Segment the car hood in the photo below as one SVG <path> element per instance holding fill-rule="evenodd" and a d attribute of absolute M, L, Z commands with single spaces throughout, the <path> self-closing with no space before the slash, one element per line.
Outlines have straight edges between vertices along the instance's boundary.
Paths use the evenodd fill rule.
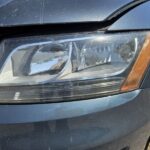
<path fill-rule="evenodd" d="M 105 20 L 106 18 L 122 7 L 132 2 L 131 0 L 1 0 L 0 3 L 0 26 L 2 27 L 6 26 L 25 25 L 41 24 L 68 23 L 73 23 L 78 22 L 76 23 L 87 22 L 97 22 Z"/>

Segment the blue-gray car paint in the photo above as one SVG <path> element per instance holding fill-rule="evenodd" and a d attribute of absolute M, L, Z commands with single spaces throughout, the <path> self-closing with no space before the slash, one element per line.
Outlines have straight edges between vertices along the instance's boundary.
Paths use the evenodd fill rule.
<path fill-rule="evenodd" d="M 124 104 L 135 99 L 138 95 L 140 92 L 140 90 L 136 90 L 138 91 L 135 91 L 118 95 L 110 96 L 105 97 L 101 98 L 86 100 L 79 101 L 67 102 L 48 104 L 37 104 L 17 105 L 1 105 L 0 108 L 0 124 L 17 123 L 24 123 L 35 122 L 46 121 L 62 119 L 78 117 L 95 113 L 110 109 Z"/>
<path fill-rule="evenodd" d="M 138 6 L 132 10 L 130 11 L 119 19 L 108 28 L 109 31 L 114 31 L 131 30 L 146 30 L 150 29 L 150 2 L 145 2 L 147 3 L 142 4 L 139 6 Z"/>
<path fill-rule="evenodd" d="M 126 7 L 130 4 L 135 3 L 135 5 L 138 3 L 145 2 L 145 0 L 131 1 L 133 0 L 105 0 L 105 2 L 104 2 L 100 0 L 8 0 L 6 1 L 2 0 L 0 3 L 0 26 L 3 27 L 7 26 L 28 25 L 49 24 L 55 24 L 85 22 L 101 22 L 103 21 L 112 14 L 116 12 L 121 12 L 122 8 L 122 7 Z"/>
<path fill-rule="evenodd" d="M 15 105 L 0 105 L 0 148 L 3 150 L 24 150 L 28 149 L 37 150 L 47 150 L 51 149 L 62 150 L 70 149 L 81 150 L 87 149 L 114 150 L 121 150 L 129 147 L 133 150 L 143 150 L 150 133 L 150 89 L 146 86 L 142 86 L 143 89 L 123 94 L 101 98 L 81 101 L 51 104 Z M 80 0 L 75 1 L 72 0 L 66 5 L 67 0 L 58 0 L 54 1 L 50 0 L 46 0 L 46 2 L 38 0 L 33 0 L 35 6 L 31 7 L 31 0 L 26 1 L 20 0 L 14 0 L 14 1 L 1 4 L 0 13 L 0 21 L 1 27 L 16 25 L 29 25 L 33 24 L 79 22 L 103 21 L 115 11 L 119 10 L 123 6 L 124 6 L 133 1 L 125 0 L 124 1 L 116 0 L 111 1 L 109 0 L 104 1 L 94 0 L 82 1 L 82 5 L 80 5 Z M 144 18 L 148 18 L 150 13 L 147 13 L 143 19 L 142 28 L 138 24 L 134 30 L 145 29 L 145 27 L 150 25 Z M 139 6 L 138 6 L 129 12 L 129 16 L 134 20 L 130 12 L 143 7 L 139 12 L 144 9 L 148 11 L 149 2 Z M 117 31 L 123 30 L 128 31 L 130 26 L 123 26 L 125 27 Z M 91 7 L 96 9 L 90 13 L 89 8 Z M 54 9 L 50 7 L 52 1 L 55 7 Z M 60 2 L 62 2 L 62 7 L 56 5 Z M 148 78 L 145 78 L 143 83 L 148 82 Z M 50 18 L 49 13 L 54 14 Z M 51 13 L 52 9 L 57 12 Z M 46 8 L 45 4 L 50 5 Z M 9 9 L 9 14 L 3 12 L 8 12 Z M 128 22 L 127 17 L 125 22 Z M 13 9 L 17 7 L 18 10 Z M 59 11 L 63 14 L 58 13 Z M 93 2 L 91 6 L 91 2 Z"/>

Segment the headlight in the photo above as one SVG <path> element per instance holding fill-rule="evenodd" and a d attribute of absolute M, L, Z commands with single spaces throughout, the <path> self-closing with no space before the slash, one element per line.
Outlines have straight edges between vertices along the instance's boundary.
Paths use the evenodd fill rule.
<path fill-rule="evenodd" d="M 31 102 L 52 102 L 72 100 L 93 98 L 136 89 L 139 85 L 141 80 L 138 71 L 134 73 L 135 68 L 142 54 L 142 49 L 146 49 L 149 44 L 147 40 L 147 45 L 143 46 L 147 39 L 147 33 L 143 32 L 131 33 L 105 34 L 100 32 L 95 33 L 88 33 L 51 36 L 21 38 L 7 39 L 1 42 L 0 71 L 0 102 L 7 103 L 5 102 L 13 103 L 22 102 L 26 103 Z M 139 77 L 134 80 L 133 77 L 135 74 Z M 148 63 L 145 64 L 147 65 L 143 67 L 146 68 Z M 135 81 L 139 80 L 138 83 Z"/>

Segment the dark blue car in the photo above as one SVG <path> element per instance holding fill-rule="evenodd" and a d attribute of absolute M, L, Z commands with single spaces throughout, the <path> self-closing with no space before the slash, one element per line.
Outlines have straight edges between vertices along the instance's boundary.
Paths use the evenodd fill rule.
<path fill-rule="evenodd" d="M 150 141 L 150 0 L 0 0 L 0 150 L 148 150 L 148 146 Z"/>

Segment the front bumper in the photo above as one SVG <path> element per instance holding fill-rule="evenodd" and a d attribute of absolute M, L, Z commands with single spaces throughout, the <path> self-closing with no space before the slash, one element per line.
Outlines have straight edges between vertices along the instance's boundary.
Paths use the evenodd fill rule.
<path fill-rule="evenodd" d="M 16 150 L 67 150 L 65 149 L 74 150 L 94 149 L 107 150 L 127 150 L 125 148 L 130 148 L 130 150 L 143 150 L 150 135 L 150 92 L 149 89 L 139 90 L 124 94 L 116 95 L 97 99 L 81 101 L 62 103 L 47 104 L 17 105 L 0 105 L 0 148 L 3 150 L 7 149 Z"/>

